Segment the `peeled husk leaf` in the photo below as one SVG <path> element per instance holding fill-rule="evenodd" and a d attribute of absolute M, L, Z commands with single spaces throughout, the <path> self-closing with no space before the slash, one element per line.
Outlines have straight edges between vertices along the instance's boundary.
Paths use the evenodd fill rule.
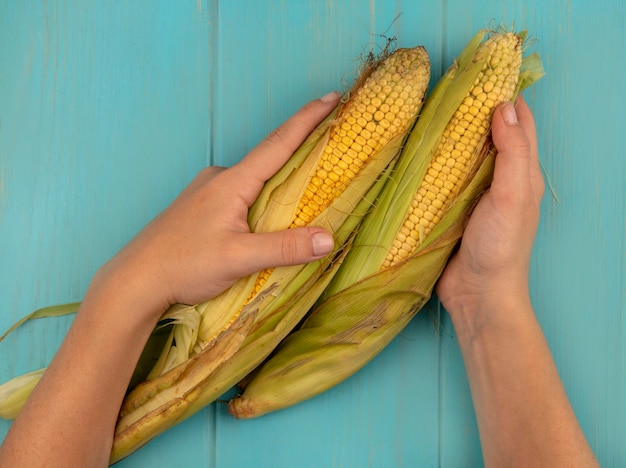
<path fill-rule="evenodd" d="M 19 376 L 7 382 L 0 386 L 0 417 L 4 419 L 14 419 L 21 409 L 24 403 L 34 389 L 46 369 L 42 368 Z"/>
<path fill-rule="evenodd" d="M 76 312 L 81 302 L 74 302 L 65 304 L 50 306 L 38 309 L 25 316 L 9 328 L 0 338 L 1 343 L 8 335 L 27 322 L 38 318 L 57 317 L 72 314 Z"/>

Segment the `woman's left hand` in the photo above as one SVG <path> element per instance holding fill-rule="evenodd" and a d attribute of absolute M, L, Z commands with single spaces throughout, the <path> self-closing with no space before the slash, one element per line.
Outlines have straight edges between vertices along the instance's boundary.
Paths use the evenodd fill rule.
<path fill-rule="evenodd" d="M 270 134 L 239 163 L 227 169 L 214 167 L 204 169 L 167 209 L 150 223 L 117 255 L 104 268 L 104 275 L 115 274 L 127 285 L 129 281 L 147 298 L 159 301 L 154 310 L 165 310 L 170 304 L 179 303 L 194 304 L 218 295 L 238 279 L 265 268 L 306 263 L 322 257 L 332 251 L 334 244 L 332 235 L 319 227 L 306 227 L 261 234 L 251 234 L 247 221 L 248 211 L 268 179 L 281 168 L 303 141 L 337 104 L 339 97 L 338 93 L 331 93 L 323 98 L 309 102 L 292 117 Z"/>

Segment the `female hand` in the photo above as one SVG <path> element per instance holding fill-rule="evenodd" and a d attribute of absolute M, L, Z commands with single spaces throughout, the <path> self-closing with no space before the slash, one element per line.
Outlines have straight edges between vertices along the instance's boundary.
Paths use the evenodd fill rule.
<path fill-rule="evenodd" d="M 108 466 L 117 416 L 135 366 L 149 336 L 162 313 L 173 303 L 197 303 L 217 295 L 240 277 L 270 267 L 309 262 L 330 252 L 333 247 L 333 237 L 322 229 L 311 227 L 264 234 L 250 234 L 247 222 L 248 209 L 255 200 L 266 180 L 280 168 L 315 127 L 336 105 L 340 95 L 333 93 L 319 100 L 310 102 L 270 135 L 238 164 L 228 169 L 210 168 L 203 170 L 170 206 L 158 216 L 109 262 L 99 270 L 85 295 L 72 326 L 43 377 L 15 421 L 0 448 L 0 466 Z"/>
<path fill-rule="evenodd" d="M 239 163 L 227 169 L 214 167 L 205 168 L 168 208 L 143 229 L 103 270 L 105 276 L 116 275 L 127 285 L 130 281 L 147 298 L 152 298 L 160 304 L 154 310 L 164 310 L 173 303 L 195 304 L 215 296 L 226 289 L 239 278 L 266 268 L 310 262 L 327 254 L 334 248 L 333 236 L 320 228 L 307 227 L 262 234 L 251 234 L 247 222 L 248 209 L 252 205 L 266 181 L 281 168 L 303 141 L 337 104 L 339 93 L 331 93 L 321 99 L 310 102 L 268 136 Z"/>
<path fill-rule="evenodd" d="M 515 104 L 505 103 L 499 106 L 494 113 L 492 125 L 493 140 L 498 152 L 496 158 L 493 181 L 490 189 L 482 197 L 471 216 L 462 239 L 459 251 L 451 259 L 437 285 L 437 293 L 445 308 L 453 315 L 465 309 L 474 310 L 479 303 L 486 301 L 497 303 L 504 298 L 522 298 L 528 295 L 528 274 L 530 258 L 535 235 L 539 220 L 540 204 L 544 191 L 544 184 L 539 164 L 535 126 L 532 114 L 523 98 L 519 97 Z"/>
<path fill-rule="evenodd" d="M 475 408 L 485 466 L 505 466 L 598 467 L 597 462 L 572 409 L 531 303 L 528 287 L 529 262 L 539 218 L 540 204 L 545 189 L 539 164 L 533 115 L 522 98 L 517 98 L 515 109 L 510 102 L 496 108 L 492 124 L 493 141 L 497 149 L 492 185 L 478 203 L 467 226 L 458 252 L 454 255 L 437 285 L 438 296 L 450 315 L 463 358 Z"/>

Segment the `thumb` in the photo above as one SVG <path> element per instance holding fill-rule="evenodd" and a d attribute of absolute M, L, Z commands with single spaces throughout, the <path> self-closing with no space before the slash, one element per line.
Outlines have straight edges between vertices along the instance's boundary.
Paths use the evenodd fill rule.
<path fill-rule="evenodd" d="M 529 182 L 530 170 L 530 163 L 531 143 L 524 129 L 520 124 L 514 105 L 509 101 L 499 106 L 494 113 L 492 124 L 492 134 L 494 143 L 498 151 L 493 184 L 496 188 L 503 184 L 511 191 L 524 190 Z"/>
<path fill-rule="evenodd" d="M 250 252 L 245 257 L 247 261 L 239 263 L 245 271 L 241 272 L 242 276 L 269 268 L 302 264 L 319 259 L 332 252 L 334 248 L 334 240 L 332 235 L 324 229 L 316 227 L 302 227 L 267 233 L 246 234 L 243 243 L 243 250 Z"/>

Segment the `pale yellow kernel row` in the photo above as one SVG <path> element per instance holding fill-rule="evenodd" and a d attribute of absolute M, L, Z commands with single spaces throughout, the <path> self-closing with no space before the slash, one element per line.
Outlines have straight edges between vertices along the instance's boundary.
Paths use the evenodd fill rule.
<path fill-rule="evenodd" d="M 324 198 L 327 202 L 306 210 L 303 208 L 311 203 L 310 193 L 314 191 L 305 191 L 299 205 L 291 227 L 306 225 L 328 207 L 333 200 L 340 195 L 352 179 L 357 176 L 373 155 L 398 134 L 406 130 L 422 100 L 428 76 L 425 68 L 408 73 L 403 70 L 416 69 L 416 63 L 423 59 L 415 55 L 409 60 L 402 60 L 399 64 L 391 60 L 388 66 L 377 70 L 346 105 L 335 126 L 331 129 L 327 146 L 323 151 L 320 163 L 314 177 L 316 184 L 315 191 L 320 190 L 327 194 Z M 330 164 L 336 169 L 329 169 Z"/>
<path fill-rule="evenodd" d="M 387 268 L 409 257 L 440 221 L 451 204 L 462 188 L 469 172 L 480 152 L 479 146 L 489 130 L 491 115 L 494 109 L 499 103 L 511 99 L 516 85 L 521 61 L 520 38 L 512 34 L 503 34 L 486 41 L 476 54 L 477 58 L 487 57 L 484 67 L 445 129 L 433 158 L 430 163 L 404 222 L 390 248 L 382 267 Z"/>
<path fill-rule="evenodd" d="M 305 226 L 327 209 L 336 198 L 341 195 L 351 181 L 360 174 L 369 161 L 392 139 L 408 130 L 420 107 L 428 84 L 430 74 L 427 54 L 424 48 L 399 49 L 381 64 L 340 110 L 333 125 L 329 130 L 327 146 L 322 150 L 319 163 L 298 204 L 295 216 L 290 227 Z M 250 298 L 254 297 L 261 289 L 269 277 L 272 270 L 266 270 L 259 275 Z"/>

